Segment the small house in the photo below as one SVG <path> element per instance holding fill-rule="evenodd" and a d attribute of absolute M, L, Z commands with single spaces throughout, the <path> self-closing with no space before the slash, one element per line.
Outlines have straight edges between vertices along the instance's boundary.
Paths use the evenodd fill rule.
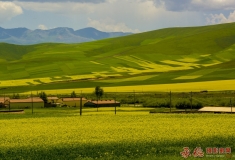
<path fill-rule="evenodd" d="M 34 98 L 29 97 L 31 98 L 21 99 L 10 99 L 10 104 L 9 104 L 11 109 L 17 109 L 32 108 L 32 107 L 37 108 L 44 108 L 44 101 L 39 97 L 32 97 Z"/>
<path fill-rule="evenodd" d="M 54 103 L 52 104 L 57 103 L 62 103 L 62 100 L 60 98 L 56 97 L 47 97 L 48 101 L 48 103 Z"/>
<path fill-rule="evenodd" d="M 120 102 L 113 100 L 100 100 L 96 101 L 89 101 L 84 104 L 84 107 L 116 107 L 114 106 L 119 107 L 120 107 Z"/>
<path fill-rule="evenodd" d="M 85 98 L 62 98 L 62 100 L 63 104 L 71 107 L 80 107 L 80 103 L 81 103 L 80 101 L 82 100 L 82 105 L 83 107 L 84 105 L 87 101 L 87 99 Z"/>

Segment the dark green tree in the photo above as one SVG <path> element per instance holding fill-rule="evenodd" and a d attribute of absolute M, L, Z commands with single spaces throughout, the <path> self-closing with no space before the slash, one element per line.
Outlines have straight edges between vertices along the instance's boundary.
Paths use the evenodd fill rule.
<path fill-rule="evenodd" d="M 97 113 L 98 111 L 98 100 L 100 100 L 103 95 L 104 91 L 103 90 L 100 86 L 96 86 L 95 89 L 95 94 L 97 98 L 97 107 L 96 105 L 97 109 Z"/>
<path fill-rule="evenodd" d="M 15 93 L 17 94 L 13 93 L 13 99 L 20 99 L 20 95 L 17 93 Z"/>
<path fill-rule="evenodd" d="M 97 98 L 97 100 L 100 100 L 104 93 L 103 89 L 99 86 L 96 86 L 95 89 L 95 94 Z"/>
<path fill-rule="evenodd" d="M 74 90 L 71 94 L 71 98 L 76 98 L 76 94 Z"/>
<path fill-rule="evenodd" d="M 39 97 L 45 102 L 43 103 L 47 103 L 48 102 L 47 95 L 45 92 L 41 92 L 40 94 L 39 92 Z"/>

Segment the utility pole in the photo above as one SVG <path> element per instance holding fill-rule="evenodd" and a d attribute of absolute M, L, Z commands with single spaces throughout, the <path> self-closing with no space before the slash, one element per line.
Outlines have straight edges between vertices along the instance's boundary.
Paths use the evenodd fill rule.
<path fill-rule="evenodd" d="M 32 109 L 32 115 L 33 113 L 33 102 L 32 91 L 31 92 L 31 97 Z"/>
<path fill-rule="evenodd" d="M 82 90 L 81 90 L 80 103 L 80 116 L 82 116 Z"/>
<path fill-rule="evenodd" d="M 172 103 L 171 98 L 171 90 L 170 93 L 170 114 L 171 112 L 171 107 Z"/>
<path fill-rule="evenodd" d="M 5 92 L 4 93 L 4 101 L 3 105 L 4 105 L 3 107 L 5 108 Z"/>
<path fill-rule="evenodd" d="M 134 92 L 134 108 L 135 106 L 135 101 L 136 103 L 135 96 L 135 89 Z"/>
<path fill-rule="evenodd" d="M 230 97 L 230 101 L 231 111 L 232 114 L 232 99 Z"/>
<path fill-rule="evenodd" d="M 97 107 L 97 113 L 98 111 L 98 96 L 97 99 L 97 105 L 96 103 Z"/>
<path fill-rule="evenodd" d="M 190 100 L 191 108 L 191 113 L 192 111 L 192 90 L 191 92 L 191 96 Z"/>
<path fill-rule="evenodd" d="M 116 92 L 115 94 L 115 116 L 116 114 Z"/>

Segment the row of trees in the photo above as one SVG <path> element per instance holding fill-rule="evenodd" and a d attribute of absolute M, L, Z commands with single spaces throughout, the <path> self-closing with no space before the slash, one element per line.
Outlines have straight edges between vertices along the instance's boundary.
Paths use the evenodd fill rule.
<path fill-rule="evenodd" d="M 222 92 L 212 92 L 208 93 L 194 92 L 187 92 L 189 93 L 184 92 L 180 93 L 180 92 L 169 93 L 163 92 L 135 92 L 135 91 L 127 93 L 117 93 L 119 94 L 111 93 L 104 93 L 104 89 L 97 85 L 94 89 L 93 93 L 83 93 L 82 96 L 86 98 L 94 101 L 103 99 L 107 100 L 108 99 L 115 99 L 122 104 L 129 104 L 133 105 L 135 104 L 140 105 L 146 107 L 158 108 L 159 107 L 169 107 L 182 109 L 195 108 L 199 108 L 203 106 L 235 106 L 235 99 L 234 97 L 235 93 L 226 94 Z M 67 95 L 57 95 L 60 97 L 70 97 L 75 98 L 81 96 L 81 94 L 78 94 L 74 91 Z M 46 92 L 42 92 L 38 94 L 44 101 L 46 103 L 48 102 Z M 10 97 L 17 98 L 21 98 L 29 96 L 27 95 L 23 95 L 15 94 Z"/>
<path fill-rule="evenodd" d="M 104 91 L 100 86 L 96 86 L 95 89 L 94 93 L 95 93 L 97 100 L 100 100 L 104 93 Z M 45 102 L 43 103 L 48 103 L 48 101 L 47 94 L 45 92 L 41 92 L 40 94 L 39 92 L 39 97 Z M 71 98 L 76 98 L 77 96 L 77 95 L 74 90 L 70 95 Z M 16 93 L 16 96 L 14 93 L 13 97 L 16 98 L 20 98 L 18 93 L 17 95 Z"/>

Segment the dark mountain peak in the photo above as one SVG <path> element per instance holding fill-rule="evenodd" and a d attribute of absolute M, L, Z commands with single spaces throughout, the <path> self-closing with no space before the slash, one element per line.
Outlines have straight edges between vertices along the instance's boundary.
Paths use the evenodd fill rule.
<path fill-rule="evenodd" d="M 21 27 L 20 28 L 6 29 L 5 28 L 5 33 L 6 33 L 11 36 L 14 37 L 20 38 L 22 36 L 28 31 L 29 31 L 29 29 Z"/>
<path fill-rule="evenodd" d="M 42 43 L 51 42 L 58 43 L 56 42 L 65 43 L 78 43 L 96 40 L 107 38 L 116 37 L 121 36 L 128 35 L 127 33 L 119 32 L 120 33 L 114 32 L 103 32 L 91 27 L 84 28 L 76 31 L 74 31 L 74 29 L 66 27 L 59 27 L 47 30 L 35 29 L 37 30 L 30 30 L 26 28 L 22 28 L 6 29 L 0 27 L 0 42 L 4 42 L 16 44 L 31 44 Z"/>
<path fill-rule="evenodd" d="M 56 28 L 48 30 L 46 31 L 48 32 L 50 36 L 59 36 L 57 35 L 68 37 L 68 36 L 72 36 L 74 34 L 74 30 L 72 28 L 64 27 L 59 27 L 57 28 Z"/>
<path fill-rule="evenodd" d="M 114 37 L 123 36 L 130 34 L 131 33 L 115 32 L 106 32 L 100 31 L 96 29 L 91 27 L 86 27 L 88 28 L 85 28 L 75 31 L 75 34 L 79 36 L 88 38 L 96 40 L 108 38 Z"/>
<path fill-rule="evenodd" d="M 26 31 L 30 29 L 23 27 L 22 27 L 17 27 L 19 28 L 6 29 L 7 30 L 15 30 Z"/>
<path fill-rule="evenodd" d="M 77 32 L 82 32 L 86 31 L 95 32 L 102 32 L 104 31 L 100 31 L 92 27 L 88 27 L 86 28 L 81 29 L 74 31 Z"/>
<path fill-rule="evenodd" d="M 49 31 L 73 31 L 71 32 L 75 31 L 71 28 L 67 27 L 59 27 L 51 29 L 47 30 Z"/>

